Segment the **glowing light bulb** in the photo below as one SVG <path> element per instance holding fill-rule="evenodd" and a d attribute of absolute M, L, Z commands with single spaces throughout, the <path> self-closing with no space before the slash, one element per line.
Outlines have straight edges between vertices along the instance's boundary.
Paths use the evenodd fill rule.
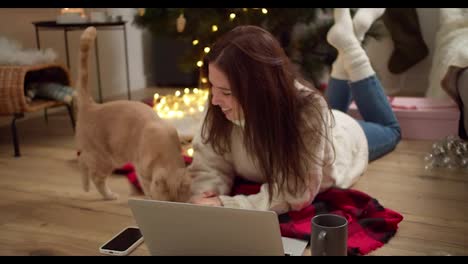
<path fill-rule="evenodd" d="M 192 43 L 194 46 L 199 44 L 199 40 L 197 39 L 196 39 L 192 41 Z"/>
<path fill-rule="evenodd" d="M 204 50 L 205 53 L 209 53 L 210 52 L 210 48 L 209 47 L 205 47 Z"/>
<path fill-rule="evenodd" d="M 207 83 L 207 78 L 203 77 L 202 79 L 201 77 L 201 82 L 203 83 Z"/>
<path fill-rule="evenodd" d="M 199 67 L 202 67 L 203 66 L 203 62 L 201 61 L 199 61 L 195 64 Z"/>
<path fill-rule="evenodd" d="M 212 25 L 212 31 L 214 32 L 218 31 L 218 26 L 216 25 Z"/>
<path fill-rule="evenodd" d="M 230 17 L 230 21 L 231 20 L 235 19 L 236 15 L 235 13 L 231 13 L 229 17 Z"/>
<path fill-rule="evenodd" d="M 188 150 L 187 148 L 187 154 L 191 157 L 192 157 L 194 152 L 193 148 L 189 148 Z"/>
<path fill-rule="evenodd" d="M 157 93 L 155 93 L 154 96 L 154 100 L 157 100 L 159 98 L 159 94 Z"/>
<path fill-rule="evenodd" d="M 175 97 L 176 95 L 177 97 L 181 95 L 181 93 L 178 89 L 175 93 Z"/>
<path fill-rule="evenodd" d="M 198 94 L 199 91 L 198 88 L 194 88 L 193 91 L 194 94 Z"/>
<path fill-rule="evenodd" d="M 190 89 L 189 88 L 185 88 L 184 91 L 185 95 L 186 94 L 190 93 Z"/>
<path fill-rule="evenodd" d="M 267 14 L 268 12 L 269 11 L 265 8 L 262 8 L 262 12 L 263 14 Z"/>

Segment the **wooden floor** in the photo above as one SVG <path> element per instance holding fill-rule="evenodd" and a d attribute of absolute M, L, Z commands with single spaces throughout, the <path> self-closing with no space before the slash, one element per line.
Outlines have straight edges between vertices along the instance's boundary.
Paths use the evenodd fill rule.
<path fill-rule="evenodd" d="M 123 228 L 134 223 L 130 210 L 127 205 L 127 198 L 133 195 L 125 177 L 116 175 L 110 179 L 110 187 L 121 196 L 118 201 L 103 201 L 93 187 L 88 194 L 81 189 L 81 178 L 77 168 L 72 128 L 65 112 L 58 112 L 50 115 L 48 125 L 41 116 L 19 122 L 18 126 L 22 157 L 14 159 L 9 126 L 0 127 L 0 238 L 0 255 L 100 255 L 98 249 L 101 244 Z M 394 152 L 379 160 L 370 164 L 369 169 L 354 187 L 378 199 L 382 205 L 397 211 L 404 215 L 404 219 L 400 224 L 397 234 L 390 242 L 369 255 L 468 255 L 468 173 L 460 171 L 425 171 L 423 157 L 430 149 L 432 142 L 426 141 L 402 141 Z M 145 255 L 149 254 L 145 246 L 141 246 L 131 255 Z"/>

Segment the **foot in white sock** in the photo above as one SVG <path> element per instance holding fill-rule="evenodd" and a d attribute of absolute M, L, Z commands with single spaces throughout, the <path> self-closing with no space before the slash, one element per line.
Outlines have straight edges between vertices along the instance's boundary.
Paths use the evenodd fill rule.
<path fill-rule="evenodd" d="M 354 31 L 357 38 L 361 43 L 365 35 L 371 26 L 378 18 L 382 16 L 385 11 L 385 8 L 360 8 L 357 12 L 353 18 Z"/>
<path fill-rule="evenodd" d="M 332 66 L 331 77 L 342 80 L 349 80 L 348 74 L 344 67 L 342 51 L 350 47 L 354 47 L 360 44 L 354 34 L 353 23 L 351 17 L 349 8 L 334 8 L 334 24 L 331 28 L 327 34 L 327 41 L 334 47 L 339 51 L 336 59 Z"/>
<path fill-rule="evenodd" d="M 327 37 L 328 42 L 338 50 L 338 58 L 335 62 L 332 69 L 333 77 L 338 77 L 337 80 L 341 76 L 343 72 L 347 74 L 349 80 L 353 82 L 361 80 L 375 74 L 366 53 L 361 46 L 359 41 L 355 35 L 353 24 L 350 13 L 349 8 L 335 8 L 334 13 L 335 23 L 329 31 Z"/>
<path fill-rule="evenodd" d="M 344 67 L 343 58 L 343 56 L 342 55 L 338 53 L 338 55 L 336 59 L 332 65 L 332 67 L 330 75 L 332 77 L 339 80 L 349 80 L 349 77 Z"/>
<path fill-rule="evenodd" d="M 353 22 L 350 13 L 349 8 L 334 8 L 334 24 L 328 32 L 327 35 L 327 41 L 334 47 L 338 50 L 346 49 L 349 46 L 359 45 L 359 42 L 356 37 L 354 33 Z"/>

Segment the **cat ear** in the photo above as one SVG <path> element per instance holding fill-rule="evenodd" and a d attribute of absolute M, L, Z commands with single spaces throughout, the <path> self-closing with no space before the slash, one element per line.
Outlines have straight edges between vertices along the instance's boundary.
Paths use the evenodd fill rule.
<path fill-rule="evenodd" d="M 193 179 L 195 176 L 196 175 L 190 172 L 188 172 L 190 171 L 186 169 L 185 172 L 186 177 L 191 178 L 189 179 Z"/>
<path fill-rule="evenodd" d="M 191 174 L 189 174 L 187 169 L 185 168 L 180 168 L 176 169 L 174 174 L 173 175 L 169 175 L 172 176 L 169 178 L 176 180 L 180 180 L 182 178 L 187 178 L 192 179 Z"/>
<path fill-rule="evenodd" d="M 153 170 L 151 182 L 149 188 L 150 192 L 149 196 L 153 199 L 158 200 L 170 200 L 169 185 L 168 187 L 167 178 L 167 170 L 162 168 L 158 168 L 154 170 Z"/>
<path fill-rule="evenodd" d="M 191 180 L 196 176 L 193 173 L 189 172 L 190 171 L 186 168 L 181 168 L 183 169 L 179 169 L 184 171 L 180 172 L 182 173 L 181 176 L 182 174 L 185 178 L 189 178 Z"/>
<path fill-rule="evenodd" d="M 152 183 L 156 185 L 160 185 L 164 184 L 164 180 L 167 176 L 168 178 L 168 173 L 166 169 L 164 168 L 155 168 L 157 169 L 153 170 L 152 177 Z"/>
<path fill-rule="evenodd" d="M 185 168 L 180 168 L 182 169 L 177 169 L 177 173 L 178 174 L 174 175 L 174 179 L 177 183 L 175 190 L 176 190 L 176 200 L 180 202 L 187 202 L 192 195 L 191 189 L 192 177 L 193 179 L 192 174 L 188 172 L 189 171 Z"/>

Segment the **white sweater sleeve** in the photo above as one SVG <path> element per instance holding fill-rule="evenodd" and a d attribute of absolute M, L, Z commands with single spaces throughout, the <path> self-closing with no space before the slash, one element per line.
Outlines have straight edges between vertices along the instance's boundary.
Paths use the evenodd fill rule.
<path fill-rule="evenodd" d="M 259 193 L 252 195 L 237 195 L 233 196 L 221 195 L 220 198 L 224 207 L 261 210 L 272 210 L 279 214 L 285 213 L 291 210 L 298 211 L 309 205 L 318 193 L 319 193 L 323 175 L 323 168 L 318 164 L 314 165 L 308 173 L 308 177 L 306 180 L 307 187 L 303 193 L 292 193 L 285 191 L 279 193 L 277 185 L 273 186 L 273 197 L 271 204 L 269 203 L 268 184 L 262 184 Z M 323 146 L 326 143 L 323 140 L 323 145 L 319 147 L 320 151 L 316 153 L 318 157 L 324 157 L 325 152 Z"/>
<path fill-rule="evenodd" d="M 262 185 L 259 193 L 252 195 L 237 195 L 233 196 L 221 195 L 220 198 L 224 207 L 260 210 L 270 210 L 274 211 L 278 214 L 282 214 L 292 210 L 298 211 L 309 205 L 312 202 L 319 190 L 321 175 L 319 174 L 310 177 L 316 178 L 315 182 L 311 183 L 305 193 L 295 194 L 286 192 L 284 193 L 279 193 L 277 186 L 274 187 L 273 198 L 271 204 L 269 203 L 268 184 L 264 184 Z"/>
<path fill-rule="evenodd" d="M 290 193 L 286 191 L 279 192 L 277 186 L 273 186 L 273 195 L 271 204 L 269 204 L 268 184 L 263 184 L 260 189 L 259 193 L 252 195 L 220 196 L 223 206 L 233 208 L 251 209 L 260 210 L 271 210 L 281 214 L 291 210 L 298 211 L 309 205 L 320 191 L 324 172 L 328 174 L 327 170 L 331 170 L 333 166 L 323 166 L 324 163 L 329 164 L 333 157 L 333 148 L 331 142 L 321 137 L 318 140 L 315 133 L 310 133 L 310 131 L 303 131 L 304 140 L 307 146 L 317 159 L 319 161 L 310 164 L 306 180 L 307 187 L 303 193 Z M 326 124 L 321 126 L 322 133 L 327 130 L 328 139 L 331 137 L 330 120 L 329 110 L 325 110 L 325 116 Z M 317 128 L 317 123 L 315 127 Z"/>
<path fill-rule="evenodd" d="M 188 168 L 189 173 L 193 176 L 193 180 L 191 188 L 193 194 L 199 194 L 205 191 L 213 191 L 219 194 L 229 194 L 233 183 L 234 175 L 232 164 L 232 162 L 226 158 L 230 154 L 222 155 L 217 155 L 210 144 L 203 144 L 200 133 L 197 133 L 192 141 L 194 151 L 194 155 L 192 163 Z"/>

